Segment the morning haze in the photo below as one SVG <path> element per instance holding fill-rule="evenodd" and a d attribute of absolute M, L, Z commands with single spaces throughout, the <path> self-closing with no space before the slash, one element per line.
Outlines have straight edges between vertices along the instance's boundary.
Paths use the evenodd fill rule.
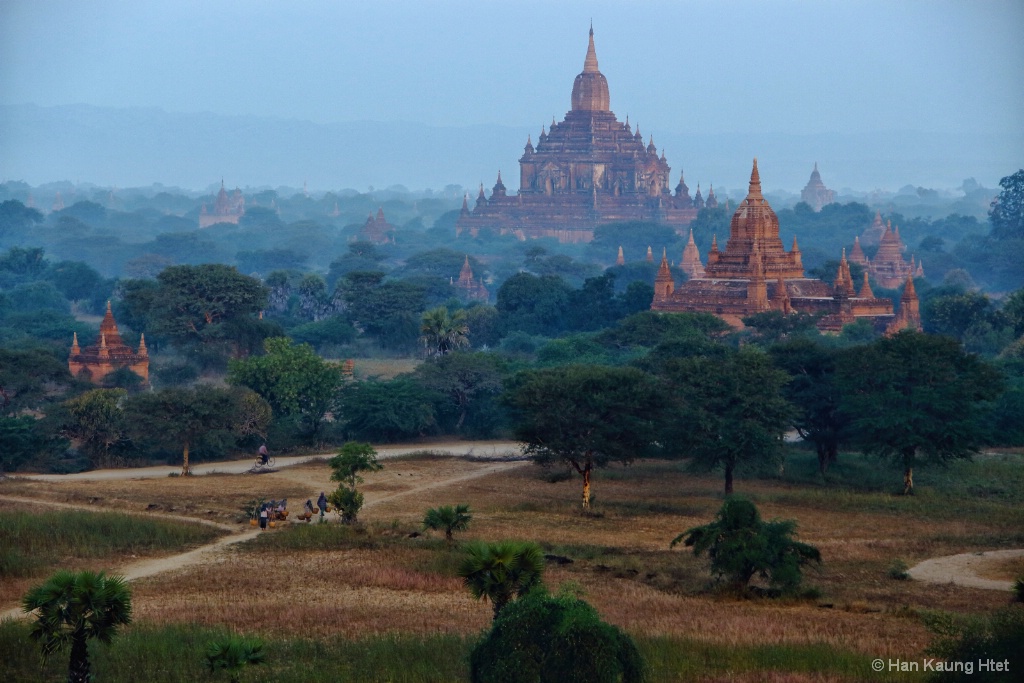
<path fill-rule="evenodd" d="M 0 16 L 0 175 L 34 184 L 63 179 L 129 186 L 160 182 L 198 188 L 223 175 L 241 186 L 309 185 L 317 189 L 401 185 L 416 188 L 491 182 L 498 168 L 512 169 L 526 138 L 568 110 L 569 87 L 579 66 L 591 20 L 601 65 L 611 87 L 611 109 L 665 149 L 674 170 L 726 187 L 743 187 L 745 167 L 754 153 L 774 170 L 768 188 L 799 190 L 816 160 L 832 187 L 866 190 L 914 185 L 953 189 L 969 176 L 990 187 L 1019 162 L 1024 140 L 1023 46 L 1024 10 L 1018 2 L 811 2 L 494 3 L 146 3 L 4 2 Z"/>

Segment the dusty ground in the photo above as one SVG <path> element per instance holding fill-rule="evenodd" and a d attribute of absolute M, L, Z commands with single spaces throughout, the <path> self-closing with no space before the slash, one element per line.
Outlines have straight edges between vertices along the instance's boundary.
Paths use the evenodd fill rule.
<path fill-rule="evenodd" d="M 800 539 L 820 547 L 825 564 L 807 572 L 807 583 L 821 591 L 820 598 L 787 601 L 739 600 L 708 594 L 707 564 L 684 549 L 669 549 L 668 542 L 683 530 L 710 520 L 721 503 L 719 478 L 683 474 L 675 463 L 643 462 L 631 468 L 599 470 L 594 477 L 595 512 L 580 514 L 578 477 L 549 484 L 542 469 L 520 462 L 471 461 L 450 457 L 391 458 L 382 471 L 365 475 L 365 536 L 330 547 L 304 550 L 249 540 L 256 536 L 239 512 L 247 499 L 289 497 L 292 509 L 334 487 L 324 462 L 306 462 L 261 475 L 219 473 L 185 478 L 161 476 L 127 479 L 10 480 L 0 483 L 0 495 L 214 522 L 238 529 L 214 548 L 188 554 L 188 567 L 175 557 L 134 562 L 114 557 L 112 570 L 133 573 L 136 617 L 141 621 L 227 623 L 246 631 L 284 630 L 289 633 L 444 632 L 476 633 L 490 621 L 490 606 L 471 598 L 456 576 L 457 551 L 445 551 L 444 542 L 415 535 L 427 507 L 468 502 L 475 515 L 463 538 L 515 538 L 540 542 L 548 554 L 573 560 L 564 564 L 550 563 L 544 581 L 553 588 L 566 581 L 575 582 L 605 618 L 635 633 L 675 635 L 720 643 L 825 643 L 878 656 L 919 655 L 930 639 L 914 610 L 986 611 L 1006 603 L 1005 593 L 963 585 L 892 580 L 887 571 L 896 557 L 912 565 L 933 557 L 981 550 L 969 541 L 992 529 L 982 523 L 923 520 L 896 510 L 851 512 L 787 501 L 784 483 L 742 480 L 737 489 L 756 498 L 764 518 L 796 519 Z M 288 527 L 267 532 L 266 540 L 287 540 Z"/>
<path fill-rule="evenodd" d="M 950 583 L 962 586 L 995 590 L 1012 591 L 1013 579 L 991 578 L 990 573 L 1000 577 L 1009 573 L 1020 564 L 1012 561 L 1024 557 L 1024 549 L 1003 550 L 968 553 L 929 559 L 922 562 L 908 571 L 912 579 L 937 583 Z"/>

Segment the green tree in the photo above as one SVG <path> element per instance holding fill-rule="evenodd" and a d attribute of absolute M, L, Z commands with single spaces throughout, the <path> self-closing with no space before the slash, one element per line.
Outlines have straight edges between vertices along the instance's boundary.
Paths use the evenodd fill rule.
<path fill-rule="evenodd" d="M 841 393 L 840 408 L 850 416 L 854 438 L 867 453 L 896 460 L 904 471 L 904 494 L 913 492 L 913 469 L 922 460 L 943 461 L 956 458 L 967 458 L 977 451 L 986 434 L 980 414 L 985 402 L 996 398 L 1002 390 L 1002 378 L 999 372 L 972 354 L 966 353 L 955 340 L 906 330 L 867 346 L 851 349 L 839 366 L 838 376 Z"/>
<path fill-rule="evenodd" d="M 775 364 L 789 375 L 789 381 L 782 386 L 782 394 L 795 408 L 792 417 L 792 425 L 804 440 L 815 445 L 820 473 L 824 476 L 829 466 L 837 460 L 839 449 L 844 440 L 848 438 L 849 417 L 840 410 L 840 395 L 836 374 L 841 350 L 825 346 L 808 339 L 797 338 L 771 347 L 769 353 Z"/>
<path fill-rule="evenodd" d="M 131 593 L 123 577 L 85 571 L 76 573 L 62 570 L 54 574 L 44 583 L 33 587 L 23 598 L 22 605 L 25 612 L 34 613 L 35 619 L 29 635 L 40 644 L 44 658 L 70 646 L 68 683 L 87 683 L 92 680 L 87 642 L 93 638 L 105 644 L 110 644 L 121 626 L 132 622 Z"/>
<path fill-rule="evenodd" d="M 639 369 L 574 365 L 522 373 L 511 383 L 506 395 L 512 410 L 515 437 L 525 444 L 524 452 L 540 465 L 563 462 L 583 477 L 582 508 L 590 509 L 592 469 L 614 462 L 628 464 L 636 458 L 656 453 L 657 429 L 662 403 L 656 380 Z"/>
<path fill-rule="evenodd" d="M 464 311 L 456 310 L 453 314 L 444 305 L 427 311 L 422 315 L 420 331 L 421 335 L 420 340 L 424 347 L 427 356 L 444 356 L 451 352 L 468 347 L 469 343 L 468 336 L 469 331 Z"/>
<path fill-rule="evenodd" d="M 13 417 L 0 415 L 0 444 L 4 444 L 0 451 L 0 473 L 14 471 L 23 464 L 62 452 L 67 448 L 67 442 L 48 432 L 44 426 L 44 422 L 28 415 Z"/>
<path fill-rule="evenodd" d="M 205 656 L 206 667 L 212 675 L 220 671 L 225 671 L 229 672 L 231 683 L 239 683 L 239 674 L 241 669 L 247 666 L 263 664 L 265 660 L 265 654 L 262 641 L 255 639 L 250 639 L 234 634 L 229 634 L 210 643 Z"/>
<path fill-rule="evenodd" d="M 355 522 L 364 500 L 362 493 L 357 491 L 357 484 L 362 483 L 361 472 L 379 471 L 383 466 L 377 461 L 375 449 L 368 443 L 350 441 L 344 444 L 340 451 L 328 463 L 332 470 L 331 480 L 339 482 L 339 488 L 328 497 L 336 509 L 343 523 L 350 524 Z"/>
<path fill-rule="evenodd" d="M 506 605 L 516 597 L 525 595 L 532 589 L 540 585 L 544 568 L 544 558 L 541 548 L 534 543 L 506 540 L 492 543 L 474 541 L 467 544 L 465 548 L 466 553 L 458 571 L 465 585 L 476 598 L 490 600 L 496 620 Z"/>
<path fill-rule="evenodd" d="M 343 386 L 339 396 L 340 415 L 347 434 L 351 437 L 376 441 L 394 441 L 423 435 L 436 426 L 436 419 L 434 407 L 435 396 L 412 379 L 401 377 L 390 381 L 379 381 L 373 380 L 347 383 Z"/>
<path fill-rule="evenodd" d="M 94 467 L 109 464 L 110 447 L 124 439 L 127 429 L 123 407 L 123 402 L 128 393 L 122 389 L 95 389 L 64 402 L 69 418 L 64 428 L 65 435 L 80 441 Z"/>
<path fill-rule="evenodd" d="M 505 607 L 490 631 L 474 648 L 470 656 L 471 680 L 475 683 L 509 682 L 522 683 L 639 683 L 645 680 L 644 663 L 638 650 L 630 637 L 617 628 L 602 621 L 594 608 L 579 598 L 565 594 L 552 596 L 541 590 L 536 590 Z"/>
<path fill-rule="evenodd" d="M 72 380 L 67 364 L 59 360 L 54 353 L 41 349 L 16 350 L 0 348 L 0 414 L 14 415 L 24 410 L 30 410 L 38 408 L 52 398 L 54 393 L 59 393 L 61 386 L 70 384 Z"/>
<path fill-rule="evenodd" d="M 1009 176 L 1002 178 L 999 183 L 1002 189 L 992 204 L 989 214 L 989 220 L 992 227 L 991 236 L 996 239 L 1004 240 L 1013 239 L 1024 239 L 1024 168 Z"/>
<path fill-rule="evenodd" d="M 164 334 L 180 346 L 211 344 L 223 341 L 220 328 L 233 321 L 245 318 L 255 319 L 258 313 L 268 305 L 268 290 L 259 280 L 240 274 L 234 267 L 218 264 L 186 265 L 168 267 L 158 275 L 159 290 L 151 301 L 153 307 L 149 313 L 150 322 L 158 334 Z"/>
<path fill-rule="evenodd" d="M 342 371 L 338 365 L 323 360 L 310 346 L 305 344 L 295 345 L 286 337 L 275 337 L 264 341 L 265 355 L 230 360 L 227 379 L 230 384 L 248 387 L 268 401 L 275 412 L 280 415 L 301 417 L 307 427 L 307 433 L 314 437 L 318 435 L 326 415 L 333 407 L 342 381 Z"/>
<path fill-rule="evenodd" d="M 132 434 L 139 440 L 151 439 L 170 447 L 181 447 L 183 454 L 182 475 L 191 475 L 189 462 L 190 448 L 205 434 L 219 430 L 230 430 L 237 422 L 238 408 L 237 395 L 228 390 L 213 388 L 206 385 L 199 385 L 192 389 L 172 388 L 130 397 L 125 403 L 125 414 Z"/>
<path fill-rule="evenodd" d="M 790 520 L 762 521 L 754 503 L 740 498 L 728 498 L 717 513 L 715 521 L 703 526 L 694 527 L 677 536 L 671 543 L 672 548 L 681 542 L 694 549 L 695 557 L 707 553 L 711 561 L 712 572 L 719 577 L 725 578 L 733 590 L 743 591 L 756 574 L 768 581 L 770 585 L 785 592 L 791 592 L 799 586 L 802 577 L 800 568 L 809 562 L 821 562 L 820 552 L 813 546 L 793 540 L 792 536 L 796 523 Z"/>
<path fill-rule="evenodd" d="M 450 544 L 453 540 L 453 532 L 458 531 L 463 531 L 467 529 L 472 518 L 468 504 L 458 504 L 454 506 L 442 506 L 428 509 L 424 516 L 423 525 L 424 529 L 445 532 L 446 539 Z"/>
<path fill-rule="evenodd" d="M 718 357 L 701 356 L 676 358 L 665 361 L 661 373 L 672 399 L 665 439 L 677 452 L 691 455 L 693 467 L 707 471 L 721 466 L 724 470 L 726 495 L 732 493 L 734 474 L 740 464 L 781 463 L 783 439 L 793 409 L 780 393 L 787 378 L 785 373 L 773 367 L 767 355 L 753 348 L 739 351 L 729 351 Z"/>
<path fill-rule="evenodd" d="M 506 332 L 517 330 L 532 334 L 556 335 L 566 327 L 565 315 L 568 306 L 570 289 L 562 279 L 556 276 L 538 277 L 529 273 L 518 273 L 505 281 L 498 290 L 496 307 L 500 316 L 502 329 Z"/>
<path fill-rule="evenodd" d="M 461 430 L 471 407 L 476 406 L 480 401 L 498 396 L 500 392 L 502 375 L 498 365 L 498 358 L 492 354 L 459 352 L 438 356 L 418 366 L 413 375 L 422 386 L 447 398 L 458 414 L 455 431 Z"/>

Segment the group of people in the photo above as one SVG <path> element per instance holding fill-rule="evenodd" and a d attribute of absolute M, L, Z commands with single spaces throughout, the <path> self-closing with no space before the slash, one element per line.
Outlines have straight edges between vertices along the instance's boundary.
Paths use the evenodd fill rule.
<path fill-rule="evenodd" d="M 269 521 L 276 520 L 284 520 L 287 516 L 287 499 L 283 498 L 279 501 L 271 500 L 262 504 L 259 509 L 258 514 L 259 524 L 260 528 L 264 530 L 267 528 Z"/>
<path fill-rule="evenodd" d="M 327 510 L 328 501 L 325 492 L 321 491 L 315 507 L 311 499 L 307 499 L 304 505 L 304 517 L 307 521 L 311 519 L 314 514 L 318 513 L 322 521 Z"/>

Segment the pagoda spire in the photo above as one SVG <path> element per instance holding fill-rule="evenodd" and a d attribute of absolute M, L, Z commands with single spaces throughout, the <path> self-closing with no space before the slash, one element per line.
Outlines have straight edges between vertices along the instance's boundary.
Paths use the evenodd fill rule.
<path fill-rule="evenodd" d="M 140 341 L 138 349 L 138 355 L 143 356 L 148 356 L 148 350 L 146 344 L 145 345 L 144 333 L 140 333 Z"/>
<path fill-rule="evenodd" d="M 651 262 L 653 262 L 653 254 L 651 246 L 648 246 L 646 257 L 646 261 Z"/>
<path fill-rule="evenodd" d="M 748 191 L 748 196 L 757 197 L 762 197 L 761 186 L 757 163 L 757 159 L 756 156 L 753 160 L 753 164 Z"/>
<path fill-rule="evenodd" d="M 77 332 L 73 332 L 73 343 L 71 349 L 71 355 L 76 355 L 80 353 L 80 349 L 79 344 L 77 337 Z"/>
<path fill-rule="evenodd" d="M 869 275 L 867 271 L 864 271 L 863 276 L 863 283 L 859 295 L 860 298 L 874 298 L 874 294 L 870 286 L 869 281 Z"/>
<path fill-rule="evenodd" d="M 621 266 L 625 264 L 624 258 L 623 247 L 620 245 L 618 248 L 618 252 L 616 261 L 616 265 Z"/>
<path fill-rule="evenodd" d="M 592 25 L 589 32 L 589 42 L 583 71 L 586 73 L 594 73 L 599 72 L 598 64 L 594 42 L 594 34 Z"/>

